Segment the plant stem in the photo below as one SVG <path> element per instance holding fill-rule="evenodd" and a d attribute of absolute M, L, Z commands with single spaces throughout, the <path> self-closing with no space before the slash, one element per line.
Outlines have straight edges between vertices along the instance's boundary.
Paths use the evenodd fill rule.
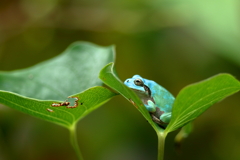
<path fill-rule="evenodd" d="M 76 124 L 73 124 L 73 126 L 69 128 L 70 134 L 70 140 L 74 150 L 77 156 L 78 160 L 83 160 L 82 154 L 79 148 L 76 134 Z"/>
<path fill-rule="evenodd" d="M 164 132 L 159 132 L 157 133 L 158 139 L 158 160 L 164 160 L 164 150 L 165 142 L 166 134 L 165 136 Z"/>

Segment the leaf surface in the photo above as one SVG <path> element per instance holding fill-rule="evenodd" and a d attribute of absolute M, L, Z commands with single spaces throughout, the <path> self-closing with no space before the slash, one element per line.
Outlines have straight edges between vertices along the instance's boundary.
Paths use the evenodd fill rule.
<path fill-rule="evenodd" d="M 114 50 L 113 46 L 105 47 L 98 46 L 87 42 L 75 42 L 68 47 L 62 54 L 53 58 L 40 63 L 34 66 L 24 69 L 7 72 L 0 72 L 0 90 L 4 90 L 13 92 L 22 95 L 33 98 L 44 100 L 61 100 L 66 99 L 67 96 L 81 92 L 89 88 L 94 86 L 98 86 L 102 85 L 102 83 L 98 76 L 99 71 L 107 64 L 114 61 Z"/>
<path fill-rule="evenodd" d="M 99 86 L 103 83 L 98 77 L 99 70 L 110 62 L 114 62 L 114 50 L 112 46 L 108 47 L 103 47 L 85 42 L 76 42 L 68 47 L 61 55 L 26 69 L 0 73 L 0 103 L 4 104 L 10 107 L 28 114 L 63 126 L 68 128 L 72 126 L 79 120 L 114 96 L 117 95 L 106 88 Z M 51 104 L 59 104 L 64 102 L 68 96 L 76 97 L 80 100 L 76 100 L 77 108 L 67 108 L 66 106 L 54 107 Z M 74 101 L 69 104 L 74 106 Z M 69 100 L 74 98 L 68 98 Z"/>
<path fill-rule="evenodd" d="M 55 123 L 68 128 L 72 126 L 80 119 L 84 117 L 89 113 L 100 106 L 114 96 L 116 95 L 104 87 L 96 86 L 98 87 L 93 87 L 81 93 L 72 96 L 74 97 L 78 97 L 79 98 L 78 105 L 76 108 L 66 108 L 66 106 L 55 107 L 51 107 L 53 103 L 61 103 L 58 101 L 47 101 L 34 99 L 26 97 L 13 93 L 4 91 L 0 91 L 0 102 L 15 109 L 36 117 Z"/>
<path fill-rule="evenodd" d="M 188 86 L 181 90 L 176 99 L 173 106 L 172 115 L 171 121 L 165 131 L 167 132 L 167 133 L 175 130 L 183 126 L 189 122 L 192 121 L 200 115 L 205 111 L 212 105 L 237 92 L 240 90 L 240 84 L 238 80 L 237 80 L 232 76 L 228 74 L 220 74 L 205 80 Z"/>

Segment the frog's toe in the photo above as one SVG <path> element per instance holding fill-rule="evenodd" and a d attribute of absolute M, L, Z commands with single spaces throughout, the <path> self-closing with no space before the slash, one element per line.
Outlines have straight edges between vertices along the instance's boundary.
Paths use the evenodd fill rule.
<path fill-rule="evenodd" d="M 171 119 L 171 113 L 165 113 L 160 116 L 160 120 L 164 122 L 165 123 L 169 123 Z"/>
<path fill-rule="evenodd" d="M 149 112 L 156 112 L 156 107 L 154 103 L 150 100 L 147 101 L 148 104 L 145 104 L 146 107 Z"/>

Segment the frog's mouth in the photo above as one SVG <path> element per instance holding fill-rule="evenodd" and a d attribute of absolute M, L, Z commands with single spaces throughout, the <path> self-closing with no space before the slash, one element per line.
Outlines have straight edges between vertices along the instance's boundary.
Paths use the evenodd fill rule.
<path fill-rule="evenodd" d="M 145 92 L 143 91 L 132 88 L 130 88 L 136 92 L 141 93 L 147 93 L 148 96 L 151 97 L 151 90 L 149 89 L 150 88 L 145 85 L 141 86 L 144 88 Z"/>

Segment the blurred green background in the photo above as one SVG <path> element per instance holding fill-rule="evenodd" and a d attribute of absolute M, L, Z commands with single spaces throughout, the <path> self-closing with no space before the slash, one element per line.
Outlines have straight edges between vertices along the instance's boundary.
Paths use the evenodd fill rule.
<path fill-rule="evenodd" d="M 156 0 L 56 0 L 1 0 L 0 5 L 0 70 L 8 71 L 25 68 L 60 54 L 72 42 L 80 40 L 92 42 L 103 46 L 116 44 L 116 67 L 120 78 L 124 80 L 135 74 L 139 74 L 146 78 L 154 80 L 166 88 L 176 96 L 181 89 L 187 85 L 202 80 L 219 73 L 230 73 L 240 80 L 240 2 L 236 0 L 170 0 L 166 1 Z M 78 134 L 80 147 L 86 160 L 157 160 L 157 137 L 155 132 L 137 110 L 121 96 L 117 96 L 109 102 L 81 120 L 78 126 Z M 171 133 L 167 138 L 165 152 L 165 160 L 240 160 L 240 120 L 239 116 L 240 110 L 240 98 L 238 93 L 215 105 L 194 121 L 194 130 L 190 137 L 184 141 L 180 155 L 175 152 L 173 139 L 177 132 Z M 66 160 L 75 159 L 75 155 L 69 142 L 68 131 L 60 126 L 29 116 L 1 105 L 0 110 L 0 160 Z"/>

